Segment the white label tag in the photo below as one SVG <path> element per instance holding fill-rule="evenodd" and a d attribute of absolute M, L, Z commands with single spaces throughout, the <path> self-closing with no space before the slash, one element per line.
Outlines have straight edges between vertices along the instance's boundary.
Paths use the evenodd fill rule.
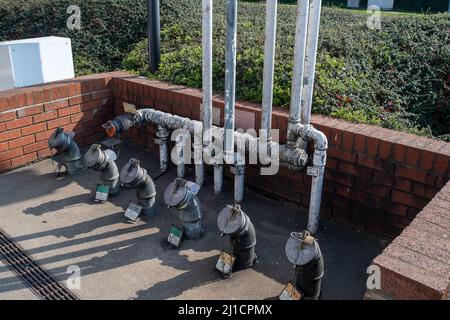
<path fill-rule="evenodd" d="M 96 190 L 95 197 L 95 201 L 101 202 L 105 202 L 108 201 L 109 192 L 110 190 L 110 186 L 108 185 L 97 185 Z"/>
<path fill-rule="evenodd" d="M 136 114 L 136 106 L 133 104 L 128 103 L 124 102 L 123 104 L 124 112 L 127 113 Z"/>
<path fill-rule="evenodd" d="M 230 275 L 232 272 L 233 266 L 235 262 L 236 258 L 230 254 L 226 252 L 222 251 L 218 261 L 216 265 L 216 269 L 226 275 Z"/>
<path fill-rule="evenodd" d="M 318 168 L 312 167 L 308 167 L 307 170 L 307 175 L 310 176 L 316 177 L 320 175 L 320 170 Z"/>
<path fill-rule="evenodd" d="M 279 300 L 292 300 L 290 301 L 297 300 L 301 300 L 302 296 L 302 295 L 296 288 L 292 283 L 288 283 L 279 297 Z"/>
<path fill-rule="evenodd" d="M 134 222 L 136 222 L 140 215 L 143 208 L 142 206 L 132 203 L 130 203 L 125 213 L 125 217 Z"/>

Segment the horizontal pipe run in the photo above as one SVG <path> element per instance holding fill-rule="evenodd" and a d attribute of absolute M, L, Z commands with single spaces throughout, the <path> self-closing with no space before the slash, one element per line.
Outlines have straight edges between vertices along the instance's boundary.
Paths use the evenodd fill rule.
<path fill-rule="evenodd" d="M 124 121 L 129 125 L 130 119 L 134 119 L 134 124 L 142 124 L 149 123 L 163 126 L 169 130 L 185 129 L 192 135 L 194 135 L 196 126 L 202 126 L 201 122 L 163 112 L 158 110 L 150 109 L 139 109 L 135 115 L 123 115 L 118 117 L 113 121 L 107 122 L 109 123 L 105 125 L 107 132 L 109 127 L 115 127 L 114 131 L 121 133 L 125 132 L 120 129 L 125 127 L 120 123 Z M 299 148 L 295 149 L 289 149 L 274 142 L 270 142 L 270 151 L 277 147 L 280 147 L 280 161 L 294 166 L 303 167 L 306 165 L 308 157 L 307 152 Z M 236 131 L 234 136 L 236 144 L 244 145 L 247 152 L 253 146 L 259 146 L 259 139 L 247 133 L 243 133 Z M 296 132 L 303 132 L 299 129 L 304 127 L 299 124 L 295 128 Z M 213 126 L 213 130 L 220 130 L 223 135 L 224 129 Z M 259 151 L 255 148 L 254 153 Z M 233 153 L 233 162 L 235 157 Z"/>

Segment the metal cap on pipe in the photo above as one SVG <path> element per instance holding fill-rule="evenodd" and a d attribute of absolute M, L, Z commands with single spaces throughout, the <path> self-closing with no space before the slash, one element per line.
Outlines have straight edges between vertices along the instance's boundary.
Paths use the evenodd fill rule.
<path fill-rule="evenodd" d="M 186 199 L 188 191 L 188 187 L 187 189 L 186 184 L 187 181 L 182 179 L 177 179 L 169 185 L 166 189 L 164 193 L 164 200 L 166 204 L 170 207 L 175 207 L 179 205 Z"/>
<path fill-rule="evenodd" d="M 199 185 L 193 182 L 183 179 L 177 178 L 167 187 L 164 193 L 164 199 L 166 204 L 170 207 L 176 207 L 182 204 L 188 197 L 190 195 L 194 196 L 198 194 L 200 187 Z"/>
<path fill-rule="evenodd" d="M 286 255 L 288 259 L 292 264 L 301 266 L 306 264 L 317 258 L 320 252 L 317 241 L 309 235 L 308 231 L 297 233 L 293 232 L 290 237 L 286 244 L 285 249 Z"/>
<path fill-rule="evenodd" d="M 140 161 L 136 159 L 133 158 L 129 160 L 129 161 L 122 169 L 120 173 L 120 180 L 125 183 L 130 185 L 135 186 L 143 182 L 146 175 L 147 175 L 147 171 L 140 166 Z"/>
<path fill-rule="evenodd" d="M 232 206 L 228 206 L 223 209 L 220 213 L 218 217 L 218 225 L 219 231 L 223 234 L 230 235 L 235 234 L 242 230 L 245 225 L 246 221 L 246 215 L 241 209 L 239 205 Z"/>
<path fill-rule="evenodd" d="M 104 152 L 101 150 L 101 146 L 97 144 L 93 144 L 90 148 L 86 153 L 84 157 L 84 162 L 87 167 L 90 168 L 94 167 L 102 163 L 106 160 L 106 156 Z"/>
<path fill-rule="evenodd" d="M 72 141 L 74 134 L 75 133 L 65 133 L 63 128 L 57 128 L 50 137 L 48 141 L 48 144 L 50 148 L 54 148 L 58 150 L 66 150 L 70 145 Z"/>

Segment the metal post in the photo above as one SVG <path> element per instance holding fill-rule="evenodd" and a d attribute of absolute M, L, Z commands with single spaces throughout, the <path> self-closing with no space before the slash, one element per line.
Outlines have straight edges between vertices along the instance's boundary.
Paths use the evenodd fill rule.
<path fill-rule="evenodd" d="M 292 90 L 289 121 L 287 134 L 288 146 L 295 147 L 297 137 L 293 134 L 292 129 L 294 125 L 300 123 L 301 119 L 301 108 L 304 79 L 305 59 L 308 28 L 309 4 L 309 0 L 299 0 L 297 7 L 296 35 L 295 38 L 295 47 L 294 64 L 292 86 Z"/>
<path fill-rule="evenodd" d="M 230 164 L 234 163 L 234 141 L 235 119 L 235 98 L 236 76 L 236 61 L 237 39 L 237 0 L 227 0 L 227 21 L 226 44 L 226 59 L 225 82 L 225 125 L 224 127 L 225 131 L 224 140 L 225 148 L 224 156 L 226 163 Z"/>
<path fill-rule="evenodd" d="M 277 27 L 277 12 L 278 0 L 267 0 L 266 5 L 266 20 L 264 63 L 263 86 L 262 111 L 261 128 L 261 137 L 263 141 L 271 141 L 272 116 L 273 96 L 274 76 L 275 54 L 276 33 Z"/>
<path fill-rule="evenodd" d="M 213 4 L 212 0 L 202 0 L 202 35 L 203 57 L 203 99 L 202 108 L 203 130 L 203 143 L 204 147 L 210 145 L 211 141 L 212 117 L 212 89 L 213 65 L 212 61 L 213 57 Z"/>
<path fill-rule="evenodd" d="M 303 96 L 302 117 L 301 123 L 307 125 L 311 123 L 311 113 L 315 78 L 316 64 L 318 45 L 319 34 L 321 14 L 321 8 L 322 0 L 311 0 L 310 7 L 310 13 L 308 27 L 307 52 L 306 56 L 305 75 Z"/>
<path fill-rule="evenodd" d="M 153 73 L 157 71 L 159 67 L 160 63 L 160 9 L 160 0 L 148 0 L 148 41 L 149 61 L 150 71 Z"/>

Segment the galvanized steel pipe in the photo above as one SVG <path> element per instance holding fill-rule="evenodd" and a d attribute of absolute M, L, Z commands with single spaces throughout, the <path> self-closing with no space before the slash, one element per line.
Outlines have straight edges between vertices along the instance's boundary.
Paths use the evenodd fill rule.
<path fill-rule="evenodd" d="M 302 108 L 302 116 L 301 123 L 305 125 L 309 125 L 311 121 L 311 117 L 313 94 L 315 79 L 316 67 L 317 51 L 318 47 L 322 0 L 311 0 L 310 5 L 310 10 L 308 26 L 308 32 L 307 47 L 305 71 L 305 79 L 303 97 L 304 104 Z"/>
<path fill-rule="evenodd" d="M 261 125 L 261 129 L 262 129 L 260 138 L 264 141 L 271 141 L 272 117 L 273 96 L 274 76 L 275 56 L 277 24 L 277 13 L 278 1 L 271 0 L 267 0 L 266 3 L 265 49 L 264 54 L 264 63 L 263 86 L 262 108 Z"/>
<path fill-rule="evenodd" d="M 237 39 L 237 0 L 227 0 L 227 29 L 226 33 L 225 74 L 225 123 L 224 127 L 225 131 L 224 140 L 224 159 L 227 164 L 232 164 L 234 160 L 234 150 L 235 118 L 235 100 L 236 78 L 236 61 Z"/>
<path fill-rule="evenodd" d="M 120 190 L 119 177 L 119 171 L 114 159 L 111 159 L 105 151 L 101 150 L 101 146 L 97 144 L 93 144 L 84 157 L 84 162 L 87 167 L 96 171 L 100 172 L 100 178 L 103 184 L 110 186 L 109 195 L 114 196 L 118 194 Z M 114 158 L 116 156 L 113 154 Z"/>
<path fill-rule="evenodd" d="M 160 168 L 161 172 L 166 172 L 168 168 L 169 162 L 169 150 L 168 145 L 169 131 L 163 126 L 159 125 L 158 128 L 156 135 L 155 143 L 159 145 L 160 163 Z"/>
<path fill-rule="evenodd" d="M 318 232 L 321 203 L 323 188 L 324 175 L 327 157 L 328 141 L 326 136 L 320 131 L 309 125 L 297 124 L 294 129 L 293 129 L 298 136 L 303 138 L 306 141 L 310 141 L 314 144 L 313 171 L 312 184 L 311 188 L 310 203 L 308 219 L 308 231 L 315 235 Z"/>
<path fill-rule="evenodd" d="M 299 0 L 297 6 L 297 19 L 296 24 L 295 47 L 293 70 L 292 89 L 290 108 L 290 116 L 287 131 L 288 146 L 293 148 L 297 147 L 297 137 L 292 130 L 293 126 L 301 122 L 301 114 L 304 79 L 305 58 L 306 54 L 308 27 L 309 5 L 309 0 Z"/>
<path fill-rule="evenodd" d="M 57 128 L 51 136 L 48 141 L 48 146 L 52 149 L 58 150 L 56 154 L 52 156 L 52 159 L 57 162 L 59 167 L 65 166 L 68 175 L 71 176 L 76 174 L 80 171 L 82 167 L 81 162 L 81 153 L 79 148 L 77 144 L 74 140 L 74 132 L 64 132 L 64 128 Z"/>
<path fill-rule="evenodd" d="M 211 141 L 212 117 L 212 94 L 213 90 L 212 86 L 213 76 L 213 0 L 202 0 L 202 33 L 203 63 L 202 67 L 203 95 L 202 111 L 203 129 L 203 146 L 206 147 L 210 145 Z"/>

